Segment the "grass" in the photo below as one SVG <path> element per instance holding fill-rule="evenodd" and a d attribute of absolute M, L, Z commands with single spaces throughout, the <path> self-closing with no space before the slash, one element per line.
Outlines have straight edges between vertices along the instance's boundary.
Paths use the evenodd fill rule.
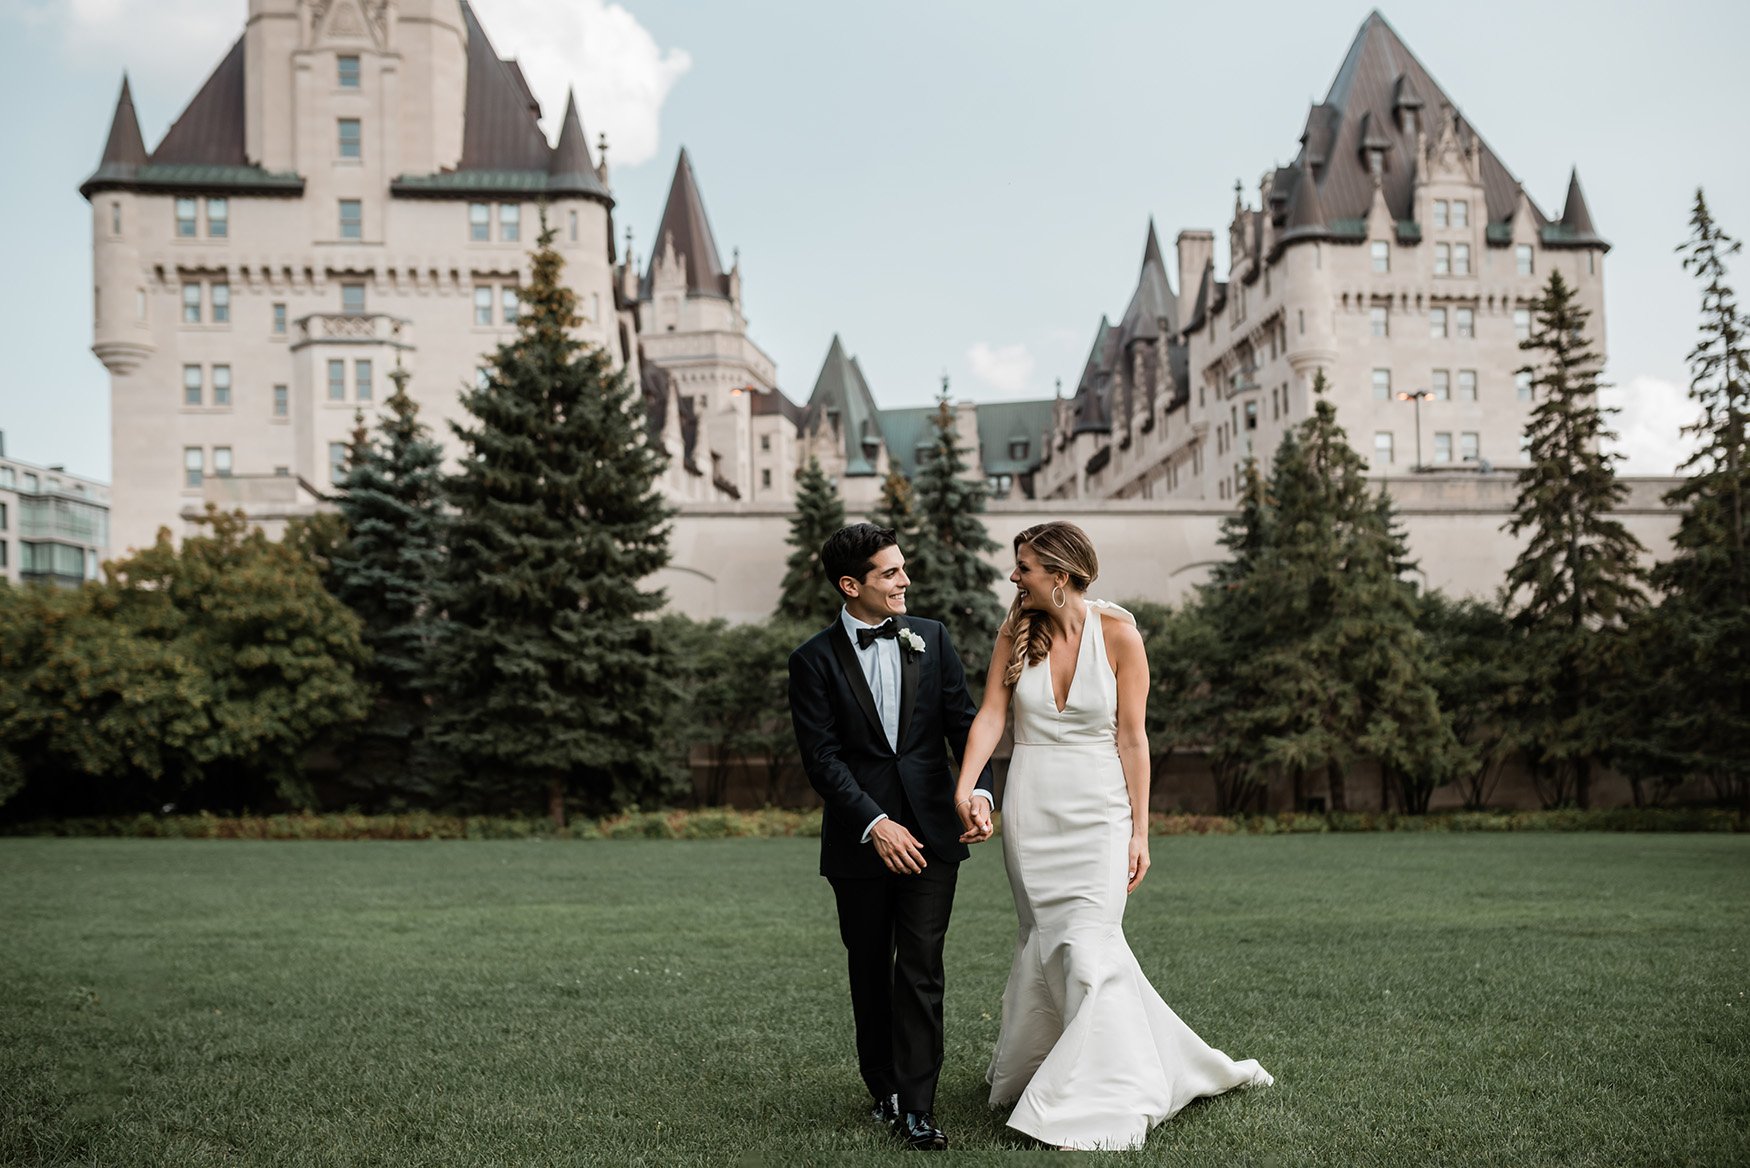
<path fill-rule="evenodd" d="M 0 1163 L 24 1165 L 572 1165 L 890 1164 L 902 1153 L 864 1120 L 834 915 L 812 841 L 299 843 L 0 839 Z M 1750 1163 L 1750 838 L 1740 835 L 1189 836 L 1154 842 L 1155 868 L 1128 911 L 1130 943 L 1169 1003 L 1216 1047 L 1264 1062 L 1279 1085 L 1194 1104 L 1119 1163 L 1333 1165 L 1718 1165 Z M 983 1080 L 1015 926 L 998 852 L 985 847 L 963 871 L 948 952 L 948 1052 L 938 1109 L 961 1164 L 1054 1163 L 984 1108 Z"/>

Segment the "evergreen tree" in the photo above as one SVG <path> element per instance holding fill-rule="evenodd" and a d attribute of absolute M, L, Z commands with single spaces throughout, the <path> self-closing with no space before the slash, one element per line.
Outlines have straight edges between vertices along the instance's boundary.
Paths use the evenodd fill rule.
<path fill-rule="evenodd" d="M 1690 397 L 1701 408 L 1701 418 L 1684 429 L 1701 440 L 1683 467 L 1689 476 L 1664 499 L 1683 512 L 1671 556 L 1651 573 L 1665 599 L 1635 630 L 1637 676 L 1623 702 L 1624 713 L 1644 711 L 1649 724 L 1622 762 L 1641 802 L 1646 777 L 1666 790 L 1689 776 L 1706 778 L 1720 799 L 1750 815 L 1750 645 L 1750 432 L 1750 332 L 1727 278 L 1725 259 L 1740 252 L 1740 243 L 1718 227 L 1698 189 L 1682 265 L 1702 283 L 1702 333 L 1690 355 Z"/>
<path fill-rule="evenodd" d="M 1482 810 L 1488 806 L 1506 762 L 1522 748 L 1511 712 L 1512 696 L 1520 687 L 1524 670 L 1515 633 L 1500 610 L 1488 602 L 1468 598 L 1454 600 L 1437 591 L 1422 595 L 1418 622 L 1428 640 L 1434 667 L 1432 680 L 1456 736 L 1466 751 L 1456 780 L 1467 810 Z"/>
<path fill-rule="evenodd" d="M 915 493 L 909 479 L 898 469 L 891 470 L 883 482 L 881 493 L 876 509 L 869 516 L 869 521 L 880 527 L 894 531 L 902 551 L 909 552 L 914 543 L 918 528 Z"/>
<path fill-rule="evenodd" d="M 956 416 L 945 378 L 933 423 L 935 434 L 928 454 L 922 459 L 913 485 L 918 528 L 912 547 L 905 549 L 912 584 L 908 594 L 908 611 L 945 623 L 976 689 L 983 675 L 1005 610 L 993 591 L 1002 574 L 984 557 L 1000 550 L 980 519 L 988 493 L 987 484 L 967 474 L 969 468 L 959 441 Z"/>
<path fill-rule="evenodd" d="M 1554 271 L 1534 308 L 1533 334 L 1519 345 L 1532 359 L 1520 372 L 1530 374 L 1537 401 L 1529 425 L 1529 465 L 1519 473 L 1515 515 L 1505 526 L 1512 535 L 1528 534 L 1528 543 L 1507 575 L 1505 607 L 1523 636 L 1527 675 L 1516 713 L 1546 803 L 1589 805 L 1592 771 L 1616 739 L 1611 678 L 1623 668 L 1622 621 L 1642 605 L 1641 545 L 1610 512 L 1628 493 L 1613 471 L 1616 458 L 1601 447 L 1613 437 L 1605 422 L 1612 410 L 1598 405 L 1600 362 L 1584 330 L 1589 316 L 1559 271 Z"/>
<path fill-rule="evenodd" d="M 1426 643 L 1416 623 L 1414 589 L 1399 578 L 1407 555 L 1387 500 L 1368 491 L 1365 464 L 1339 425 L 1321 372 L 1314 381 L 1315 411 L 1282 445 L 1275 460 L 1269 494 L 1270 522 L 1238 598 L 1257 611 L 1263 649 L 1239 664 L 1240 679 L 1256 689 L 1257 704 L 1238 713 L 1236 725 L 1264 743 L 1263 760 L 1297 776 L 1324 770 L 1334 811 L 1347 809 L 1349 772 L 1357 760 L 1373 758 L 1396 789 L 1405 811 L 1425 812 L 1431 791 L 1456 775 L 1461 756 L 1449 723 L 1440 709 Z"/>
<path fill-rule="evenodd" d="M 847 524 L 844 506 L 836 486 L 812 456 L 797 476 L 796 512 L 791 522 L 789 540 L 791 547 L 776 613 L 778 617 L 819 627 L 835 618 L 844 601 L 834 582 L 828 579 L 819 555 L 826 539 Z"/>
<path fill-rule="evenodd" d="M 365 431 L 361 416 L 348 472 L 338 486 L 337 503 L 349 534 L 334 556 L 328 572 L 332 592 L 363 619 L 365 642 L 374 655 L 367 675 L 376 690 L 373 713 L 347 748 L 354 756 L 346 772 L 375 802 L 428 801 L 438 790 L 433 780 L 435 761 L 423 747 L 430 677 L 433 619 L 431 596 L 443 553 L 441 448 L 418 418 L 418 406 L 405 391 L 409 373 L 398 367 L 390 375 L 395 388 L 373 442 Z"/>
<path fill-rule="evenodd" d="M 463 796 L 491 806 L 528 807 L 543 800 L 556 821 L 563 822 L 568 801 L 593 811 L 672 797 L 679 777 L 661 735 L 671 694 L 665 650 L 651 616 L 664 597 L 643 583 L 668 562 L 668 509 L 654 486 L 666 456 L 648 435 L 640 396 L 603 348 L 577 340 L 576 296 L 560 279 L 562 261 L 544 218 L 514 338 L 496 351 L 484 385 L 461 395 L 471 423 L 451 425 L 464 447 L 459 471 L 446 480 L 446 497 L 455 514 L 447 526 L 446 559 L 436 595 L 446 616 L 434 652 L 433 676 L 440 699 L 428 737 L 465 769 Z"/>

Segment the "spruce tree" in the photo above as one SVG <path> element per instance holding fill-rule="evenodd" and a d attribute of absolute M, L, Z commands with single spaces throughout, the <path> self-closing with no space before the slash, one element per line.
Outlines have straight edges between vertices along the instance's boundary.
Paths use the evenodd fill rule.
<path fill-rule="evenodd" d="M 1681 468 L 1689 474 L 1664 500 L 1682 512 L 1671 557 L 1655 567 L 1651 579 L 1664 595 L 1658 609 L 1637 625 L 1637 681 L 1626 691 L 1625 713 L 1645 711 L 1647 726 L 1625 764 L 1640 802 L 1645 777 L 1668 789 L 1689 776 L 1707 779 L 1720 799 L 1750 815 L 1750 659 L 1750 405 L 1750 332 L 1727 277 L 1726 262 L 1741 246 L 1716 225 L 1699 189 L 1691 218 L 1692 236 L 1681 248 L 1684 266 L 1703 285 L 1701 334 L 1690 354 L 1690 397 L 1701 409 L 1699 420 L 1684 428 L 1699 439 L 1697 449 Z"/>
<path fill-rule="evenodd" d="M 331 590 L 363 620 L 363 639 L 374 655 L 366 676 L 375 690 L 373 713 L 344 752 L 352 756 L 344 770 L 374 802 L 429 801 L 436 793 L 433 758 L 423 748 L 430 678 L 433 617 L 431 596 L 443 555 L 441 448 L 418 417 L 418 406 L 406 392 L 409 372 L 398 367 L 389 375 L 395 387 L 373 441 L 365 431 L 361 415 L 348 471 L 338 487 L 337 501 L 348 535 L 333 556 L 328 572 Z"/>
<path fill-rule="evenodd" d="M 1523 636 L 1527 678 L 1515 713 L 1546 803 L 1589 805 L 1592 773 L 1618 735 L 1609 694 L 1623 665 L 1622 621 L 1643 605 L 1641 545 L 1611 513 L 1627 494 L 1602 443 L 1615 437 L 1605 422 L 1612 410 L 1597 403 L 1601 362 L 1584 330 L 1589 316 L 1560 272 L 1554 271 L 1534 307 L 1534 330 L 1520 346 L 1532 360 L 1518 371 L 1530 375 L 1536 402 L 1529 425 L 1529 465 L 1519 473 L 1515 514 L 1505 529 L 1529 541 L 1506 577 L 1505 607 Z"/>
<path fill-rule="evenodd" d="M 776 613 L 778 617 L 819 627 L 835 618 L 844 601 L 834 582 L 829 579 L 819 557 L 826 539 L 847 524 L 843 502 L 833 481 L 824 473 L 817 460 L 811 457 L 797 475 L 796 513 L 792 519 L 788 541 L 791 547 Z"/>
<path fill-rule="evenodd" d="M 1433 790 L 1456 775 L 1461 753 L 1434 690 L 1428 647 L 1416 623 L 1414 588 L 1400 579 L 1407 556 L 1387 499 L 1371 495 L 1364 462 L 1338 424 L 1322 372 L 1314 379 L 1315 412 L 1283 442 L 1272 470 L 1268 534 L 1240 591 L 1240 598 L 1258 611 L 1262 649 L 1239 666 L 1240 677 L 1257 692 L 1256 704 L 1238 715 L 1237 726 L 1264 742 L 1263 759 L 1297 776 L 1324 770 L 1333 810 L 1347 810 L 1349 775 L 1356 761 L 1374 759 L 1396 786 L 1403 809 L 1420 814 Z"/>
<path fill-rule="evenodd" d="M 908 596 L 908 611 L 944 622 L 974 682 L 983 675 L 1005 609 L 993 591 L 1002 573 L 984 557 L 999 550 L 981 519 L 989 489 L 983 481 L 968 475 L 968 466 L 959 439 L 956 417 L 945 380 L 932 423 L 935 431 L 930 449 L 922 460 L 913 485 L 918 528 L 912 547 L 906 550 L 911 585 Z"/>
<path fill-rule="evenodd" d="M 901 548 L 908 552 L 915 542 L 918 525 L 915 494 L 910 480 L 900 471 L 896 469 L 890 471 L 884 480 L 877 507 L 869 516 L 869 521 L 880 527 L 894 531 Z"/>
<path fill-rule="evenodd" d="M 511 808 L 545 807 L 562 824 L 568 802 L 592 811 L 672 798 L 678 777 L 661 735 L 671 694 L 666 653 L 651 615 L 664 604 L 662 594 L 644 583 L 669 560 L 669 510 L 655 487 L 666 456 L 648 435 L 641 397 L 604 348 L 578 340 L 576 296 L 560 279 L 562 262 L 544 218 L 513 339 L 497 349 L 483 386 L 462 392 L 469 422 L 451 424 L 463 447 L 459 470 L 445 482 L 452 513 L 438 594 L 445 616 L 432 670 L 440 698 L 429 737 L 464 769 L 462 795 L 472 803 Z"/>

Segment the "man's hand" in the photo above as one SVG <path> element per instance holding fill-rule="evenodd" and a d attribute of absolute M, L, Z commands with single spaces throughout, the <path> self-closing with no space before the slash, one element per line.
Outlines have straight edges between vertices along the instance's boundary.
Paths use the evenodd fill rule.
<path fill-rule="evenodd" d="M 871 841 L 879 857 L 889 870 L 897 874 L 920 874 L 926 866 L 921 844 L 905 827 L 891 818 L 886 818 L 876 823 L 871 834 Z"/>
<path fill-rule="evenodd" d="M 982 796 L 973 796 L 959 802 L 956 809 L 964 828 L 959 842 L 970 844 L 983 842 L 991 837 L 993 830 L 989 804 Z"/>

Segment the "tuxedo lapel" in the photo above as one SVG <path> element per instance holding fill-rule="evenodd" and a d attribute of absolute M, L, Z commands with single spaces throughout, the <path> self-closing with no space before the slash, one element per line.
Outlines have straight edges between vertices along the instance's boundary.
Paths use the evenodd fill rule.
<path fill-rule="evenodd" d="M 868 719 L 877 740 L 885 744 L 887 738 L 866 678 L 842 621 L 836 619 L 829 632 L 829 642 L 855 698 Z"/>
<path fill-rule="evenodd" d="M 900 645 L 901 665 L 901 691 L 898 739 L 902 749 L 907 739 L 919 688 L 921 669 L 921 655 L 910 650 L 902 641 Z M 897 620 L 899 630 L 904 633 L 910 628 L 902 618 Z"/>

